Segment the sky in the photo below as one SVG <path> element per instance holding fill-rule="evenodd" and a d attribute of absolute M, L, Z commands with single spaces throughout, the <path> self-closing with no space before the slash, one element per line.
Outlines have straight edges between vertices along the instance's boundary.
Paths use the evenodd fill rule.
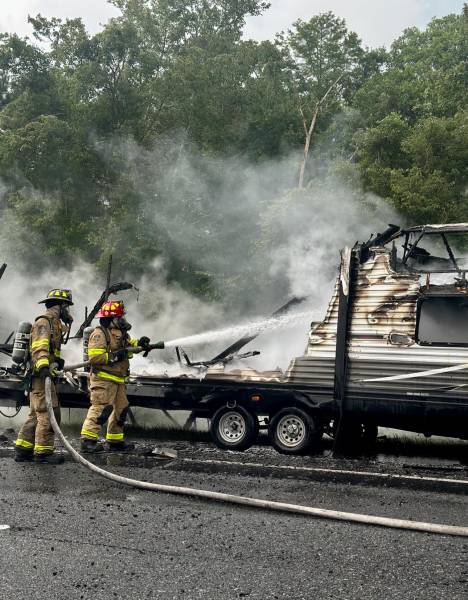
<path fill-rule="evenodd" d="M 345 19 L 349 28 L 357 33 L 366 45 L 372 47 L 390 44 L 405 28 L 415 26 L 422 28 L 434 17 L 439 17 L 453 12 L 460 13 L 465 0 L 270 0 L 271 8 L 261 16 L 248 19 L 245 35 L 258 40 L 272 38 L 276 32 L 287 29 L 298 17 L 306 21 L 319 12 L 331 11 Z M 22 36 L 30 34 L 31 30 L 27 22 L 27 14 L 34 15 L 40 12 L 44 16 L 54 16 L 64 18 L 81 17 L 90 31 L 94 32 L 111 17 L 117 15 L 119 11 L 104 0 L 0 0 L 0 31 L 15 32 Z"/>

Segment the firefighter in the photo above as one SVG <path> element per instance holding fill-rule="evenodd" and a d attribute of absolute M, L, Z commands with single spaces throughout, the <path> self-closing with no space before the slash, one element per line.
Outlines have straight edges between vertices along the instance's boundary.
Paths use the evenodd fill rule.
<path fill-rule="evenodd" d="M 91 404 L 81 430 L 81 449 L 83 453 L 93 453 L 103 451 L 131 451 L 135 444 L 127 443 L 124 438 L 124 426 L 129 404 L 126 393 L 126 386 L 129 376 L 129 359 L 131 355 L 126 348 L 139 346 L 145 349 L 151 340 L 145 336 L 137 340 L 130 337 L 129 333 L 131 326 L 125 317 L 124 303 L 119 300 L 112 300 L 104 303 L 96 316 L 99 318 L 99 324 L 90 335 L 88 346 L 88 354 L 91 370 L 89 387 Z M 107 422 L 106 445 L 98 443 L 100 430 Z"/>
<path fill-rule="evenodd" d="M 60 407 L 53 379 L 55 370 L 63 370 L 64 362 L 61 356 L 61 346 L 70 329 L 73 320 L 68 307 L 73 306 L 71 290 L 63 289 L 53 289 L 48 293 L 46 298 L 38 303 L 45 304 L 46 309 L 44 313 L 37 317 L 31 331 L 30 344 L 30 349 L 32 372 L 31 387 L 29 395 L 30 403 L 30 409 L 27 419 L 19 431 L 15 446 L 15 462 L 27 462 L 32 461 L 40 463 L 59 464 L 64 461 L 63 456 L 58 454 L 54 454 L 54 434 L 47 411 L 45 396 L 45 378 L 52 377 L 52 402 L 57 422 L 60 423 Z"/>

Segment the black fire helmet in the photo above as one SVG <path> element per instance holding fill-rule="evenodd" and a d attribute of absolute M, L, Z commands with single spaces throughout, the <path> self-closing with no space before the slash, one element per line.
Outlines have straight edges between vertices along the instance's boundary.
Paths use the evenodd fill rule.
<path fill-rule="evenodd" d="M 40 303 L 52 302 L 52 301 L 60 303 L 65 303 L 69 305 L 73 305 L 72 294 L 71 290 L 65 289 L 53 289 L 48 292 L 47 297 L 39 302 Z"/>

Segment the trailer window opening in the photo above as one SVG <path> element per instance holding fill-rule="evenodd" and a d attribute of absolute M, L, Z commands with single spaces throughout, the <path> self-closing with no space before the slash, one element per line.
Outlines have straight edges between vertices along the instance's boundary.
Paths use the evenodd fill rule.
<path fill-rule="evenodd" d="M 421 301 L 419 305 L 417 336 L 418 343 L 425 345 L 445 345 L 468 346 L 468 298 L 452 297 L 440 297 L 426 298 Z"/>
<path fill-rule="evenodd" d="M 401 262 L 413 271 L 423 273 L 459 273 L 468 270 L 466 251 L 468 243 L 467 232 L 459 232 L 453 233 L 445 231 L 422 231 L 407 232 L 402 248 Z"/>

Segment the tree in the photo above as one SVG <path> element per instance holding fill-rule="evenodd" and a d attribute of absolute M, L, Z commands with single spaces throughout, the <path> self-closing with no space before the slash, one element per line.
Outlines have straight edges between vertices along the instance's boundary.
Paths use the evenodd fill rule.
<path fill-rule="evenodd" d="M 317 120 L 320 114 L 329 116 L 338 110 L 346 92 L 353 79 L 353 73 L 357 68 L 364 54 L 360 41 L 356 34 L 348 31 L 343 20 L 329 12 L 317 16 L 306 22 L 299 20 L 294 24 L 294 29 L 289 31 L 287 37 L 281 36 L 277 42 L 283 46 L 287 44 L 290 54 L 291 66 L 298 107 L 304 132 L 304 150 L 299 173 L 299 188 L 303 188 L 305 170 L 309 154 L 312 137 L 317 127 Z"/>
<path fill-rule="evenodd" d="M 466 194 L 468 179 L 466 168 L 468 143 L 466 101 L 466 70 L 465 59 L 467 20 L 466 15 L 450 15 L 441 19 L 434 19 L 425 30 L 409 29 L 392 45 L 385 70 L 372 76 L 355 95 L 354 102 L 362 118 L 361 129 L 355 135 L 355 144 L 358 167 L 366 187 L 388 200 L 413 223 L 428 222 L 466 221 L 468 217 L 468 204 Z"/>
<path fill-rule="evenodd" d="M 465 192 L 467 183 L 466 165 L 468 157 L 468 113 L 462 112 L 451 118 L 430 117 L 420 120 L 413 126 L 399 114 L 393 113 L 381 121 L 377 126 L 362 133 L 359 139 L 359 168 L 366 186 L 389 201 L 414 223 L 464 221 L 468 220 L 468 203 Z"/>
<path fill-rule="evenodd" d="M 408 29 L 392 45 L 386 63 L 386 68 L 369 79 L 356 94 L 353 104 L 365 115 L 368 125 L 373 125 L 390 113 L 395 112 L 400 114 L 411 122 L 430 115 L 439 116 L 450 116 L 463 109 L 466 103 L 466 49 L 467 17 L 460 15 L 449 15 L 440 19 L 434 19 L 423 32 L 415 28 Z"/>
<path fill-rule="evenodd" d="M 245 40 L 242 35 L 246 16 L 258 14 L 268 5 L 260 0 L 113 0 L 121 13 L 95 34 L 89 34 L 80 19 L 31 18 L 34 40 L 0 34 L 0 179 L 2 219 L 0 223 L 4 251 L 23 251 L 25 262 L 37 268 L 44 266 L 44 257 L 72 262 L 77 256 L 104 269 L 111 251 L 117 273 L 142 274 L 154 258 L 165 263 L 167 279 L 208 298 L 246 298 L 252 281 L 267 285 L 269 252 L 257 245 L 264 215 L 277 198 L 289 198 L 296 177 L 291 164 L 303 150 L 296 217 L 300 221 L 303 207 L 311 202 L 314 215 L 336 192 L 341 203 L 340 185 L 325 194 L 321 181 L 329 174 L 343 173 L 360 195 L 360 183 L 398 209 L 409 221 L 467 219 L 465 72 L 467 17 L 454 15 L 432 21 L 424 31 L 410 29 L 389 49 L 363 49 L 356 35 L 348 31 L 343 20 L 328 12 L 305 22 L 299 21 L 274 43 Z M 271 228 L 271 249 L 280 230 L 275 220 Z M 287 202 L 279 220 L 290 210 Z"/>

